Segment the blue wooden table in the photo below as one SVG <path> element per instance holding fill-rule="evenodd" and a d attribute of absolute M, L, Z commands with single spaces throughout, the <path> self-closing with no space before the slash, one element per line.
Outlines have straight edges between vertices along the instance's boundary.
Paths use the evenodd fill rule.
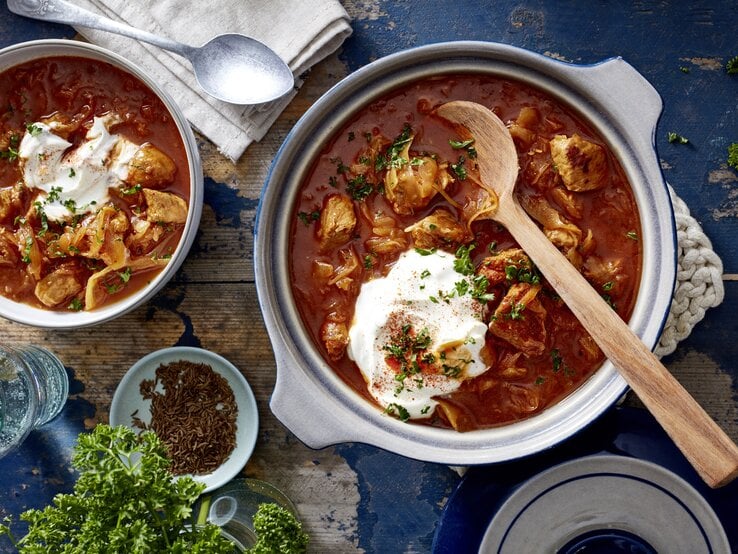
<path fill-rule="evenodd" d="M 738 53 L 738 11 L 736 3 L 718 0 L 697 2 L 643 0 L 630 2 L 501 0 L 494 2 L 423 0 L 344 0 L 355 30 L 340 52 L 313 68 L 302 90 L 262 142 L 251 146 L 237 165 L 226 161 L 206 139 L 198 140 L 206 173 L 205 207 L 200 232 L 188 259 L 174 280 L 147 305 L 106 325 L 79 331 L 49 332 L 0 321 L 0 341 L 47 345 L 65 361 L 72 381 L 69 401 L 61 417 L 30 436 L 18 451 L 0 461 L 0 517 L 47 504 L 57 491 L 69 491 L 74 481 L 68 458 L 77 434 L 107 419 L 111 397 L 121 376 L 138 358 L 156 349 L 176 345 L 200 346 L 218 352 L 240 367 L 253 387 L 260 406 L 261 430 L 257 447 L 243 474 L 273 482 L 295 501 L 311 537 L 314 552 L 429 552 L 445 505 L 461 478 L 448 467 L 414 461 L 360 444 L 345 444 L 319 451 L 308 450 L 273 418 L 267 404 L 274 381 L 274 362 L 258 308 L 253 277 L 253 223 L 260 190 L 269 163 L 288 130 L 316 98 L 339 79 L 379 57 L 417 45 L 463 39 L 504 42 L 575 63 L 588 64 L 619 55 L 641 72 L 663 97 L 664 109 L 655 140 L 664 175 L 703 227 L 724 263 L 726 298 L 664 362 L 733 439 L 738 441 L 738 327 L 734 315 L 738 307 L 738 173 L 727 165 L 727 146 L 738 141 L 738 75 L 727 75 L 724 63 Z M 0 47 L 31 39 L 75 37 L 72 28 L 26 20 L 12 14 L 0 5 Z M 667 132 L 675 132 L 689 139 L 688 145 L 668 143 Z M 576 443 L 566 444 L 560 450 L 576 452 Z"/>

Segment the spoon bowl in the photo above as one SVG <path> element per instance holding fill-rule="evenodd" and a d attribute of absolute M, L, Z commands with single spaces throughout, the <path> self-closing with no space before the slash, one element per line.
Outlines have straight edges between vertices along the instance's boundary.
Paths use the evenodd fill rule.
<path fill-rule="evenodd" d="M 175 53 L 189 60 L 193 67 L 196 78 L 203 90 L 214 98 L 233 104 L 244 105 L 260 104 L 275 100 L 287 94 L 294 87 L 294 77 L 288 65 L 269 47 L 257 40 L 240 34 L 226 34 L 217 36 L 200 47 L 195 47 L 149 33 L 101 16 L 78 7 L 64 0 L 7 0 L 8 7 L 12 13 L 40 20 L 85 27 L 118 34 L 146 42 Z"/>
<path fill-rule="evenodd" d="M 204 90 L 214 97 L 229 103 L 245 105 L 258 104 L 282 97 L 294 87 L 294 77 L 288 66 L 268 47 L 255 39 L 238 34 L 223 34 L 215 37 L 199 48 L 193 48 L 188 56 L 193 66 L 197 80 Z"/>
<path fill-rule="evenodd" d="M 490 109 L 472 102 L 454 101 L 442 105 L 436 110 L 439 116 L 458 126 L 460 134 L 474 140 L 482 185 L 497 195 L 499 208 L 492 218 L 505 226 L 595 341 L 708 485 L 715 488 L 724 485 L 738 476 L 738 447 L 710 417 L 618 315 L 607 304 L 582 275 L 548 239 L 517 202 L 514 192 L 518 174 L 518 161 L 516 149 L 508 129 Z"/>

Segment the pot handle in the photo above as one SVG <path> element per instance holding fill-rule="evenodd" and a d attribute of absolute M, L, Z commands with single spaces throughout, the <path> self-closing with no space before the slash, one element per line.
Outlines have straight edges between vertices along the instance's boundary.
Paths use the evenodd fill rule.
<path fill-rule="evenodd" d="M 582 84 L 582 90 L 593 105 L 606 105 L 613 118 L 611 123 L 625 133 L 635 150 L 643 152 L 654 151 L 656 127 L 663 109 L 663 102 L 659 94 L 649 81 L 631 65 L 620 57 L 614 57 L 597 64 L 585 66 L 566 65 L 568 71 L 572 72 Z"/>
<path fill-rule="evenodd" d="M 371 443 L 369 437 L 360 432 L 360 426 L 351 423 L 351 416 L 345 417 L 346 411 L 334 404 L 334 400 L 323 390 L 300 368 L 300 364 L 284 345 L 274 349 L 277 368 L 276 382 L 270 401 L 270 408 L 275 416 L 307 446 L 314 449 L 318 449 L 344 442 L 358 442 Z M 345 414 L 341 418 L 338 414 Z"/>

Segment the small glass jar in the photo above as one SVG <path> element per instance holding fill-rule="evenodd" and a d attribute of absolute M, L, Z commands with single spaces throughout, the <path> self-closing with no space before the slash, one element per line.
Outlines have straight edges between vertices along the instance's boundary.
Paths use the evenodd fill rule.
<path fill-rule="evenodd" d="M 43 348 L 31 345 L 23 346 L 10 346 L 0 345 L 0 457 L 4 456 L 20 444 L 32 430 L 50 421 L 60 413 L 67 399 L 69 387 L 68 377 L 64 365 L 55 355 Z"/>
<path fill-rule="evenodd" d="M 257 539 L 254 529 L 253 517 L 262 503 L 274 503 L 291 512 L 297 516 L 297 510 L 289 498 L 281 491 L 269 483 L 254 478 L 236 478 L 220 488 L 202 496 L 195 505 L 193 513 L 198 514 L 199 523 L 207 522 L 216 524 L 221 528 L 221 532 L 234 543 L 237 552 L 242 552 L 249 548 L 253 547 Z"/>

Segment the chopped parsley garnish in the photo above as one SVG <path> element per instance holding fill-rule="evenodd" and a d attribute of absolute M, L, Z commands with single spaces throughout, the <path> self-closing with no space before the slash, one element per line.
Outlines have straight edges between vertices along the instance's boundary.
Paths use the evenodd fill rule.
<path fill-rule="evenodd" d="M 79 298 L 73 298 L 69 305 L 68 304 L 68 309 L 72 311 L 80 311 L 84 308 L 83 303 Z"/>
<path fill-rule="evenodd" d="M 457 365 L 442 364 L 442 369 L 444 375 L 451 378 L 455 378 L 459 376 L 463 369 L 463 363 L 466 361 L 461 361 L 463 362 Z"/>
<path fill-rule="evenodd" d="M 461 149 L 465 149 L 469 158 L 474 160 L 477 156 L 477 152 L 473 145 L 474 143 L 474 138 L 463 141 L 456 141 L 452 139 L 449 139 L 449 143 L 453 149 L 457 150 Z"/>
<path fill-rule="evenodd" d="M 561 368 L 563 360 L 558 349 L 554 348 L 551 351 L 552 368 L 553 372 L 558 372 Z"/>
<path fill-rule="evenodd" d="M 430 276 L 431 274 L 431 272 L 427 269 L 426 269 L 421 272 L 420 277 L 422 279 L 424 279 Z"/>
<path fill-rule="evenodd" d="M 298 219 L 307 227 L 312 221 L 317 221 L 320 217 L 320 211 L 316 210 L 310 213 L 302 211 L 297 214 Z"/>
<path fill-rule="evenodd" d="M 389 403 L 385 409 L 385 413 L 396 417 L 404 422 L 408 421 L 410 419 L 410 415 L 406 408 L 396 403 Z"/>
<path fill-rule="evenodd" d="M 602 285 L 602 290 L 607 292 L 611 291 L 614 285 L 615 284 L 611 281 L 608 281 Z"/>
<path fill-rule="evenodd" d="M 675 132 L 667 132 L 667 139 L 669 143 L 688 144 L 689 140 L 685 137 Z"/>
<path fill-rule="evenodd" d="M 70 168 L 68 174 L 69 178 L 73 178 L 76 176 L 76 172 L 74 168 Z"/>
<path fill-rule="evenodd" d="M 60 200 L 60 196 L 63 189 L 60 187 L 51 187 L 50 191 L 46 198 L 45 203 L 51 203 Z"/>
<path fill-rule="evenodd" d="M 459 157 L 457 164 L 451 164 L 450 166 L 452 170 L 459 180 L 465 180 L 467 177 L 467 171 L 465 165 L 465 158 L 463 155 Z"/>
<path fill-rule="evenodd" d="M 4 151 L 0 151 L 0 159 L 5 159 L 10 162 L 15 161 L 18 157 L 18 149 L 11 147 Z"/>
<path fill-rule="evenodd" d="M 339 174 L 343 174 L 347 172 L 349 168 L 343 163 L 342 159 L 338 157 L 330 158 L 330 162 L 336 165 L 336 173 Z"/>
<path fill-rule="evenodd" d="M 474 143 L 474 139 L 469 139 L 465 141 L 456 141 L 452 139 L 449 139 L 449 143 L 453 149 L 464 149 L 470 146 Z"/>
<path fill-rule="evenodd" d="M 33 246 L 33 239 L 31 236 L 27 236 L 24 242 L 22 261 L 25 263 L 31 263 L 30 253 L 31 255 L 31 250 Z"/>
<path fill-rule="evenodd" d="M 616 310 L 616 306 L 612 298 L 609 294 L 603 294 L 601 295 L 604 301 L 614 310 Z"/>
<path fill-rule="evenodd" d="M 535 385 L 539 385 L 538 386 L 542 385 L 545 381 L 545 377 L 541 376 L 538 376 L 535 381 Z"/>
<path fill-rule="evenodd" d="M 48 230 L 48 221 L 47 216 L 40 201 L 34 202 L 34 206 L 39 217 L 41 222 L 41 224 L 37 233 L 37 237 L 43 237 Z"/>
<path fill-rule="evenodd" d="M 489 283 L 488 278 L 483 275 L 477 275 L 472 278 L 471 296 L 481 302 L 489 302 L 495 299 L 494 293 L 488 293 L 487 290 Z"/>
<path fill-rule="evenodd" d="M 347 191 L 352 198 L 359 201 L 363 200 L 374 191 L 374 185 L 368 182 L 367 181 L 364 175 L 359 175 L 354 178 L 349 180 L 346 187 Z"/>
<path fill-rule="evenodd" d="M 355 133 L 352 131 L 351 131 L 348 133 L 347 140 L 350 142 L 354 140 L 355 138 Z"/>
<path fill-rule="evenodd" d="M 634 231 L 629 231 L 626 233 L 626 237 L 632 240 L 637 241 L 639 240 L 639 238 L 638 234 Z"/>
<path fill-rule="evenodd" d="M 31 123 L 26 126 L 26 128 L 28 132 L 31 136 L 35 136 L 39 135 L 42 131 L 42 128 L 35 124 L 36 123 Z"/>
<path fill-rule="evenodd" d="M 725 67 L 728 74 L 738 74 L 738 56 L 735 56 L 727 61 Z"/>
<path fill-rule="evenodd" d="M 373 267 L 372 254 L 367 254 L 364 256 L 363 263 L 365 269 L 372 269 Z"/>
<path fill-rule="evenodd" d="M 385 153 L 377 156 L 375 162 L 375 170 L 379 171 L 390 168 L 401 168 L 410 161 L 400 156 L 400 154 L 404 147 L 413 140 L 412 131 L 410 125 L 406 123 L 403 128 L 402 132 L 395 139 Z"/>
<path fill-rule="evenodd" d="M 423 415 L 426 415 L 429 411 L 431 407 L 432 406 L 428 405 L 422 408 L 420 413 Z"/>
<path fill-rule="evenodd" d="M 537 270 L 534 266 L 530 266 L 523 259 L 518 262 L 520 266 L 513 264 L 505 266 L 505 273 L 507 281 L 516 281 L 534 285 L 541 283 L 541 278 Z"/>
<path fill-rule="evenodd" d="M 470 275 L 474 273 L 474 265 L 471 256 L 471 252 L 475 247 L 474 243 L 467 245 L 462 245 L 457 248 L 456 254 L 456 258 L 454 261 L 454 267 L 455 271 L 463 275 Z"/>
<path fill-rule="evenodd" d="M 127 188 L 121 188 L 120 190 L 121 194 L 126 195 L 126 196 L 135 194 L 141 191 L 143 189 L 142 188 L 141 184 L 137 184 Z"/>
<path fill-rule="evenodd" d="M 524 303 L 513 302 L 510 306 L 510 310 L 508 314 L 505 314 L 505 317 L 512 320 L 524 320 L 525 318 L 522 312 L 523 312 L 526 306 Z"/>
<path fill-rule="evenodd" d="M 426 256 L 431 255 L 435 253 L 437 249 L 435 248 L 427 249 L 416 247 L 415 250 L 418 254 L 422 256 Z"/>
<path fill-rule="evenodd" d="M 130 267 L 126 267 L 123 272 L 118 272 L 118 274 L 120 278 L 123 283 L 127 283 L 129 281 L 132 274 L 132 271 Z"/>
<path fill-rule="evenodd" d="M 76 209 L 76 203 L 74 199 L 70 198 L 64 201 L 63 204 L 67 209 L 70 213 L 75 213 Z"/>
<path fill-rule="evenodd" d="M 373 137 L 373 135 L 372 133 L 367 131 L 363 135 L 367 143 L 371 142 Z"/>

